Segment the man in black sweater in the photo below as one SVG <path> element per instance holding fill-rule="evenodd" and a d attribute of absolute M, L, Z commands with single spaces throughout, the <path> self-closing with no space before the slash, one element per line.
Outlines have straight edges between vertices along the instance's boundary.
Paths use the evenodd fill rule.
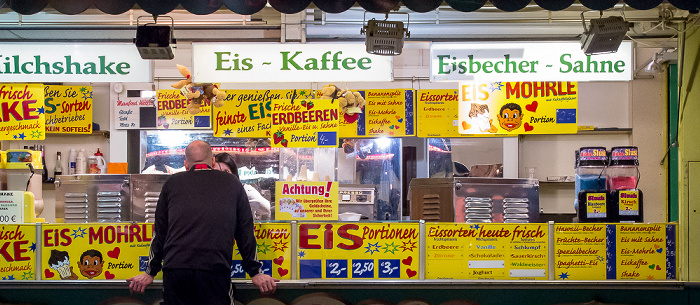
<path fill-rule="evenodd" d="M 164 302 L 169 305 L 184 304 L 228 305 L 232 304 L 233 289 L 230 276 L 234 243 L 235 238 L 243 260 L 243 268 L 250 276 L 254 284 L 265 294 L 275 292 L 277 280 L 260 272 L 261 264 L 257 260 L 257 249 L 252 215 L 246 194 L 240 181 L 235 176 L 225 172 L 212 170 L 214 160 L 209 143 L 197 140 L 189 144 L 185 151 L 186 158 L 185 167 L 190 170 L 172 175 L 164 184 L 157 204 L 154 234 L 151 244 L 146 272 L 128 279 L 130 291 L 143 292 L 159 271 L 163 269 L 163 288 Z"/>

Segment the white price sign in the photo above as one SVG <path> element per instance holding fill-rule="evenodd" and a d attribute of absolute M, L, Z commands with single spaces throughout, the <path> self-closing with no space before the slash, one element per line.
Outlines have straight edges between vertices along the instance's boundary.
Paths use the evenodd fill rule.
<path fill-rule="evenodd" d="M 24 192 L 20 191 L 0 191 L 0 224 L 19 224 L 23 223 L 23 206 Z"/>

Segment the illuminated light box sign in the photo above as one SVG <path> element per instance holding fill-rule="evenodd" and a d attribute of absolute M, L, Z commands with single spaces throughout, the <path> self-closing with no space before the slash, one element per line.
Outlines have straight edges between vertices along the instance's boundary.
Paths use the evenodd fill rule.
<path fill-rule="evenodd" d="M 272 138 L 271 127 L 272 105 L 274 100 L 281 99 L 293 99 L 295 95 L 301 99 L 313 98 L 313 94 L 311 90 L 225 90 L 226 94 L 225 103 L 222 107 L 213 107 L 214 137 Z"/>
<path fill-rule="evenodd" d="M 391 56 L 380 56 L 367 53 L 364 43 L 311 43 L 301 44 L 257 43 L 253 44 L 241 43 L 193 43 L 194 82 L 265 82 L 318 82 L 389 81 L 393 81 L 393 64 Z"/>
<path fill-rule="evenodd" d="M 92 134 L 93 100 L 93 90 L 91 86 L 74 86 L 44 85 L 44 105 L 46 133 Z"/>
<path fill-rule="evenodd" d="M 555 224 L 554 248 L 555 280 L 673 280 L 677 279 L 676 232 L 676 225 L 669 224 Z"/>
<path fill-rule="evenodd" d="M 623 41 L 616 53 L 593 55 L 588 56 L 583 53 L 578 42 L 519 42 L 497 43 L 431 43 L 430 81 L 530 81 L 534 79 L 543 80 L 572 81 L 631 81 L 634 68 L 632 58 L 632 42 Z"/>
<path fill-rule="evenodd" d="M 299 238 L 297 248 L 297 257 L 300 279 L 419 279 L 420 267 L 419 223 L 350 223 L 334 222 L 332 223 L 306 223 L 298 224 Z"/>
<path fill-rule="evenodd" d="M 151 62 L 140 57 L 137 48 L 132 44 L 117 43 L 111 44 L 99 44 L 21 43 L 9 44 L 3 43 L 2 48 L 3 52 L 0 58 L 0 71 L 3 81 L 10 82 L 151 82 Z"/>
<path fill-rule="evenodd" d="M 291 279 L 291 270 L 292 266 L 291 259 L 292 252 L 291 223 L 255 223 L 255 232 L 257 251 L 257 258 L 262 264 L 262 272 L 275 278 L 280 279 Z M 237 245 L 235 245 L 231 274 L 231 278 L 236 279 L 245 279 L 249 277 L 242 268 L 242 258 L 238 249 Z"/>
<path fill-rule="evenodd" d="M 513 135 L 522 134 L 553 134 L 576 133 L 578 129 L 577 124 L 578 84 L 574 82 L 461 82 L 459 89 L 459 117 L 458 130 L 461 134 L 484 135 L 507 134 Z"/>
<path fill-rule="evenodd" d="M 475 279 L 520 280 L 526 279 L 539 280 L 548 279 L 548 229 L 546 224 L 467 224 L 445 223 L 426 224 L 426 279 Z"/>
<path fill-rule="evenodd" d="M 208 101 L 202 101 L 197 114 L 190 114 L 187 108 L 192 101 L 188 99 L 180 93 L 180 90 L 175 90 L 170 89 L 166 90 L 158 90 L 156 98 L 157 100 L 157 129 L 211 129 L 212 102 Z"/>
<path fill-rule="evenodd" d="M 0 140 L 45 140 L 45 113 L 46 109 L 44 106 L 44 86 L 41 84 L 0 84 L 0 100 L 2 120 L 0 122 Z"/>
<path fill-rule="evenodd" d="M 0 234 L 3 238 L 0 242 L 2 246 L 2 254 L 0 257 L 0 276 L 3 281 L 8 280 L 35 280 L 36 272 L 36 246 L 36 225 L 15 225 L 3 224 Z"/>

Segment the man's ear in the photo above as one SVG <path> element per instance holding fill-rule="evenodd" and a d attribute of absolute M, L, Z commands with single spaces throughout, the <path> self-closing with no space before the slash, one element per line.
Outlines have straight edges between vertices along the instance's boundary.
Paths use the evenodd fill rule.
<path fill-rule="evenodd" d="M 186 160 L 184 162 L 185 169 L 186 171 L 190 169 Z"/>
<path fill-rule="evenodd" d="M 215 157 L 212 157 L 212 168 L 214 168 L 215 163 L 216 165 Z"/>

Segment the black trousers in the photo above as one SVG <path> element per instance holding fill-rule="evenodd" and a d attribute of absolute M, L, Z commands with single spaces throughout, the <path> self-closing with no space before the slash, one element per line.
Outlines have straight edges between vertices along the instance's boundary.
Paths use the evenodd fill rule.
<path fill-rule="evenodd" d="M 163 291 L 164 305 L 229 305 L 233 304 L 233 295 L 234 289 L 231 283 L 230 271 L 223 268 L 216 271 L 192 269 L 163 269 Z"/>

